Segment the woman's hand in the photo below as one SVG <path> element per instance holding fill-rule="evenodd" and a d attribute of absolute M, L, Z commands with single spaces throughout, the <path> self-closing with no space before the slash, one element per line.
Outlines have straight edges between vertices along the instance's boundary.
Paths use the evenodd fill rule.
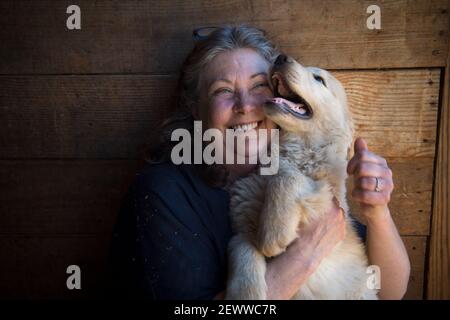
<path fill-rule="evenodd" d="M 312 224 L 306 227 L 300 227 L 298 233 L 299 237 L 292 243 L 290 245 L 287 251 L 291 251 L 298 258 L 301 254 L 305 260 L 309 260 L 314 270 L 316 269 L 324 257 L 331 253 L 336 244 L 345 238 L 345 223 L 344 212 L 338 205 L 336 198 L 334 197 L 333 205 L 329 213 L 324 215 L 320 220 L 312 222 Z"/>
<path fill-rule="evenodd" d="M 378 296 L 382 299 L 401 299 L 406 292 L 410 273 L 410 262 L 402 240 L 391 216 L 388 206 L 394 186 L 391 169 L 389 168 L 385 159 L 369 151 L 365 142 L 362 138 L 357 138 L 354 145 L 356 155 L 348 162 L 347 172 L 354 176 L 354 188 L 352 192 L 352 199 L 360 203 L 362 217 L 367 225 L 367 238 L 366 242 L 369 264 L 379 266 L 381 273 L 381 287 Z"/>
<path fill-rule="evenodd" d="M 363 218 L 367 221 L 381 217 L 388 213 L 388 204 L 391 198 L 391 194 L 394 188 L 391 169 L 389 168 L 385 159 L 369 151 L 366 142 L 361 138 L 357 138 L 354 143 L 355 153 L 351 160 L 348 162 L 347 169 L 348 174 L 353 175 L 354 185 L 352 192 L 352 199 L 360 203 L 361 211 Z"/>
<path fill-rule="evenodd" d="M 285 252 L 273 258 L 268 260 L 266 275 L 266 281 L 268 289 L 267 296 L 268 299 L 291 299 L 293 295 L 297 292 L 302 285 L 317 268 L 324 257 L 331 253 L 336 244 L 343 240 L 345 235 L 345 222 L 343 212 L 339 207 L 336 200 L 332 208 L 328 214 L 324 215 L 322 219 L 314 222 L 306 227 L 299 228 L 299 237 L 290 244 Z"/>

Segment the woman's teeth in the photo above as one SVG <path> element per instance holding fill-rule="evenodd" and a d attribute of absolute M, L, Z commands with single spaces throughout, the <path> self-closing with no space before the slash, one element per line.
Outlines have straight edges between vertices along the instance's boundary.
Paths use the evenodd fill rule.
<path fill-rule="evenodd" d="M 245 132 L 249 130 L 255 129 L 258 125 L 258 122 L 252 122 L 252 123 L 236 125 L 232 126 L 231 128 L 236 131 L 240 131 Z"/>

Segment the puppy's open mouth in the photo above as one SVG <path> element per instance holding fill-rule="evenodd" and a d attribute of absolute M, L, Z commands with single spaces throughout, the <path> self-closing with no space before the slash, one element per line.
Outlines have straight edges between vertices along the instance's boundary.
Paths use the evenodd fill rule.
<path fill-rule="evenodd" d="M 276 72 L 272 75 L 271 81 L 273 85 L 275 97 L 269 100 L 268 102 L 277 105 L 283 112 L 288 112 L 298 118 L 305 119 L 309 119 L 312 117 L 313 113 L 311 106 L 309 105 L 307 101 L 290 89 L 283 77 L 280 73 Z"/>

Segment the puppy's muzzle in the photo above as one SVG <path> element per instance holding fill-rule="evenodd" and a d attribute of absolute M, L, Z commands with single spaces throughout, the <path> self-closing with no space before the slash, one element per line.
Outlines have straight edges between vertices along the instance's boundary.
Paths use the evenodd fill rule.
<path fill-rule="evenodd" d="M 266 108 L 275 109 L 284 113 L 290 114 L 297 118 L 305 120 L 312 119 L 313 111 L 308 102 L 290 88 L 284 76 L 285 69 L 290 67 L 290 65 L 293 61 L 291 58 L 281 53 L 276 59 L 273 66 L 270 78 L 275 98 L 271 99 L 266 102 Z"/>

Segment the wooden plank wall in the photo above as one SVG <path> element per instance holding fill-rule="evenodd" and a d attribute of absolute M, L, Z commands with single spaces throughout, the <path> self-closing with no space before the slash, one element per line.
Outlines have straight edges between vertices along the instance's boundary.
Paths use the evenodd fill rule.
<path fill-rule="evenodd" d="M 439 138 L 437 158 L 436 178 L 434 184 L 434 201 L 432 221 L 428 270 L 427 294 L 427 298 L 432 299 L 450 299 L 450 266 L 449 262 L 450 256 L 450 203 L 449 199 L 450 189 L 450 164 L 449 166 L 450 154 L 449 142 L 450 134 L 450 54 L 449 51 L 445 72 L 439 128 Z"/>
<path fill-rule="evenodd" d="M 245 22 L 264 29 L 282 50 L 306 64 L 331 69 L 346 87 L 358 134 L 366 139 L 371 150 L 387 158 L 394 172 L 395 187 L 391 207 L 394 218 L 410 255 L 412 270 L 407 299 L 424 299 L 425 264 L 430 234 L 437 137 L 442 79 L 448 53 L 449 35 L 448 0 L 388 1 L 329 0 L 325 1 L 269 1 L 261 0 L 239 1 L 130 1 L 75 1 L 81 7 L 82 30 L 69 31 L 66 27 L 66 9 L 73 1 L 27 0 L 4 0 L 0 4 L 0 215 L 0 298 L 44 298 L 55 297 L 76 298 L 101 296 L 107 280 L 105 273 L 109 240 L 121 198 L 141 164 L 140 158 L 144 146 L 153 144 L 158 135 L 153 129 L 165 116 L 174 88 L 178 68 L 193 45 L 191 33 L 195 27 Z M 67 265 L 79 264 L 83 271 L 83 290 L 70 292 L 65 286 Z M 382 30 L 367 30 L 366 25 L 366 9 L 371 3 L 381 6 Z"/>

